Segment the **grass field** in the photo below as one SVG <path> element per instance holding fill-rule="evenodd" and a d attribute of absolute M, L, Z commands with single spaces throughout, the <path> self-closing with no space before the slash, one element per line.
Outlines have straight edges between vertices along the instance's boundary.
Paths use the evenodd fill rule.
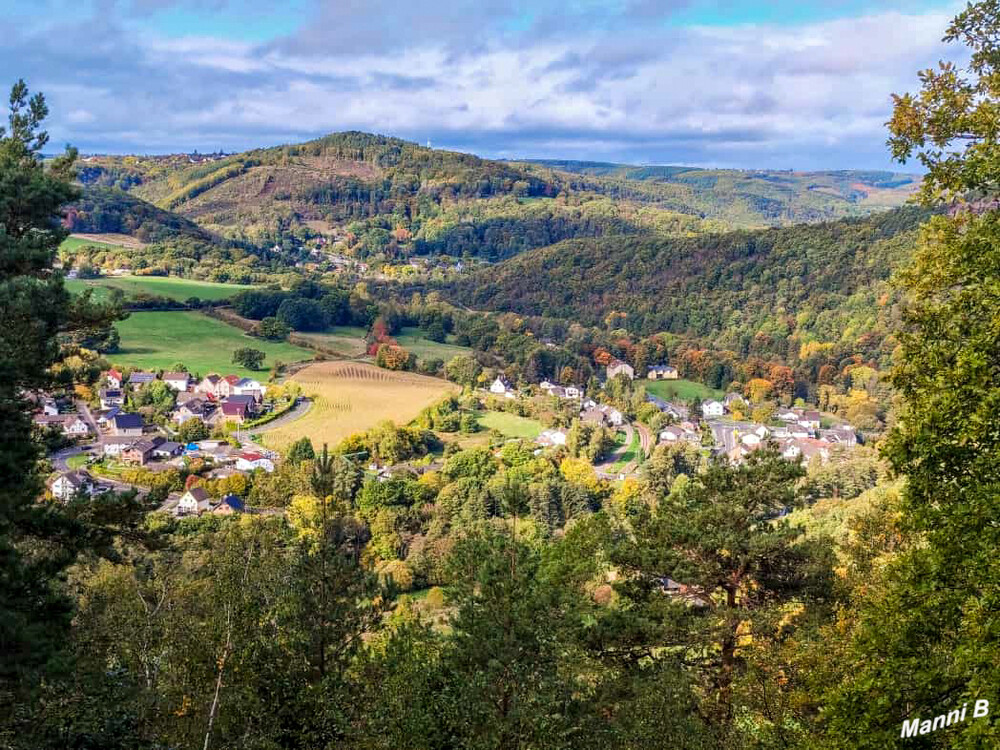
<path fill-rule="evenodd" d="M 440 343 L 432 341 L 426 338 L 423 331 L 419 328 L 411 327 L 405 327 L 394 337 L 400 345 L 421 359 L 429 359 L 438 358 L 446 362 L 456 356 L 468 354 L 472 351 L 470 348 L 450 343 Z"/>
<path fill-rule="evenodd" d="M 74 470 L 82 468 L 86 466 L 90 457 L 88 453 L 80 453 L 67 457 L 66 464 L 70 470 Z"/>
<path fill-rule="evenodd" d="M 142 293 L 165 297 L 183 302 L 193 296 L 205 300 L 219 300 L 226 299 L 252 286 L 185 279 L 175 277 L 143 276 L 124 276 L 122 277 L 104 277 L 97 279 L 72 279 L 66 281 L 67 290 L 77 294 L 88 288 L 95 289 L 94 296 L 99 299 L 106 296 L 110 287 L 122 289 L 128 296 Z"/>
<path fill-rule="evenodd" d="M 138 312 L 116 325 L 121 337 L 120 351 L 107 357 L 114 363 L 133 366 L 145 369 L 164 369 L 182 361 L 191 372 L 203 375 L 213 372 L 243 375 L 262 375 L 231 363 L 232 351 L 242 347 L 253 347 L 266 353 L 264 367 L 268 368 L 279 360 L 285 363 L 313 359 L 314 352 L 283 342 L 277 343 L 249 337 L 239 329 L 196 312 Z"/>
<path fill-rule="evenodd" d="M 664 400 L 672 400 L 689 401 L 696 397 L 703 400 L 708 399 L 720 399 L 723 395 L 723 391 L 710 388 L 703 384 L 687 380 L 673 380 L 641 381 L 647 392 Z"/>
<path fill-rule="evenodd" d="M 628 447 L 620 456 L 619 460 L 615 463 L 611 469 L 611 473 L 616 473 L 621 471 L 629 464 L 638 460 L 641 449 L 641 442 L 638 430 L 633 430 L 632 440 Z"/>
<path fill-rule="evenodd" d="M 60 245 L 59 250 L 64 251 L 74 251 L 84 246 L 93 245 L 100 246 L 105 245 L 118 248 L 128 246 L 124 241 L 118 242 L 110 237 L 107 239 L 95 239 L 70 236 L 65 239 Z"/>
<path fill-rule="evenodd" d="M 542 431 L 543 427 L 538 421 L 508 413 L 491 411 L 483 414 L 478 418 L 479 423 L 482 428 L 495 430 L 506 437 L 512 438 L 535 439 Z"/>
<path fill-rule="evenodd" d="M 305 339 L 322 348 L 331 350 L 345 357 L 360 357 L 366 353 L 365 337 L 367 333 L 366 328 L 354 326 L 339 326 L 322 333 L 311 333 L 295 332 L 295 336 Z"/>
<path fill-rule="evenodd" d="M 401 425 L 410 422 L 423 409 L 449 393 L 457 393 L 458 387 L 443 380 L 410 373 L 394 372 L 357 362 L 321 362 L 304 368 L 289 379 L 300 384 L 304 394 L 315 399 L 312 408 L 299 419 L 271 431 L 261 430 L 260 437 L 266 445 L 279 449 L 304 436 L 308 436 L 317 448 L 325 443 L 333 446 L 349 435 L 364 431 L 386 419 Z"/>

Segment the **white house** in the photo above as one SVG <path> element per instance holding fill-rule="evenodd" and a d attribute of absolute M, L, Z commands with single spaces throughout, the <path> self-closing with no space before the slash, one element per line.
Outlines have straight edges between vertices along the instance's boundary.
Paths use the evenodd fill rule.
<path fill-rule="evenodd" d="M 244 377 L 237 381 L 232 388 L 233 395 L 248 395 L 253 396 L 258 401 L 262 399 L 267 387 L 255 379 Z"/>
<path fill-rule="evenodd" d="M 105 377 L 108 387 L 115 389 L 120 389 L 123 382 L 123 377 L 121 373 L 115 369 L 110 369 L 105 373 Z"/>
<path fill-rule="evenodd" d="M 107 439 L 102 442 L 102 451 L 105 456 L 109 456 L 116 457 L 120 456 L 123 451 L 131 447 L 137 441 L 134 439 L 122 438 L 124 439 Z"/>
<path fill-rule="evenodd" d="M 211 502 L 208 494 L 202 487 L 193 487 L 184 493 L 177 504 L 175 511 L 176 515 L 189 515 L 201 513 L 209 510 L 211 506 Z"/>
<path fill-rule="evenodd" d="M 91 431 L 90 427 L 86 421 L 79 416 L 75 416 L 64 423 L 64 433 L 72 437 L 80 437 L 89 435 Z"/>
<path fill-rule="evenodd" d="M 85 471 L 80 470 L 65 473 L 61 475 L 52 483 L 51 488 L 52 495 L 57 498 L 63 500 L 73 497 L 77 492 L 84 491 L 92 493 L 94 486 L 94 482 L 91 476 Z"/>
<path fill-rule="evenodd" d="M 55 400 L 47 397 L 43 402 L 42 407 L 42 413 L 47 416 L 58 416 L 59 412 L 58 406 Z"/>
<path fill-rule="evenodd" d="M 189 374 L 185 372 L 167 372 L 163 374 L 162 379 L 167 386 L 176 391 L 181 392 L 186 392 L 190 386 L 191 378 Z"/>
<path fill-rule="evenodd" d="M 501 374 L 494 380 L 489 389 L 492 394 L 503 395 L 513 390 L 511 384 L 505 376 Z"/>
<path fill-rule="evenodd" d="M 708 400 L 701 403 L 702 415 L 706 418 L 724 416 L 725 408 L 723 403 L 715 400 Z"/>
<path fill-rule="evenodd" d="M 570 385 L 572 386 L 566 386 L 565 390 L 565 394 L 566 398 L 573 399 L 580 399 L 582 396 L 582 392 L 580 388 Z"/>
<path fill-rule="evenodd" d="M 624 415 L 620 411 L 613 407 L 604 404 L 603 406 L 599 407 L 601 412 L 603 412 L 607 418 L 607 421 L 612 425 L 617 427 L 623 425 L 625 421 Z"/>
<path fill-rule="evenodd" d="M 554 446 L 565 446 L 567 439 L 567 435 L 566 431 L 559 429 L 546 429 L 537 437 L 535 442 L 545 447 Z"/>
<path fill-rule="evenodd" d="M 269 473 L 274 472 L 274 462 L 260 453 L 248 452 L 238 454 L 236 461 L 236 468 L 241 471 L 252 471 L 256 469 L 262 469 Z"/>

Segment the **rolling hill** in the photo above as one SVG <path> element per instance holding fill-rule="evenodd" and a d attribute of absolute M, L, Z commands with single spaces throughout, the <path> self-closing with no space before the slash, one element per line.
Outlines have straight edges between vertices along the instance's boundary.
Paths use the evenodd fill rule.
<path fill-rule="evenodd" d="M 887 282 L 893 270 L 911 256 L 919 223 L 929 215 L 922 209 L 908 207 L 866 217 L 751 231 L 744 230 L 690 237 L 629 236 L 611 240 L 577 239 L 534 250 L 444 287 L 442 292 L 455 302 L 479 310 L 504 311 L 569 320 L 585 325 L 621 327 L 640 335 L 665 332 L 691 337 L 714 347 L 746 353 L 755 345 L 771 353 L 782 353 L 787 340 L 833 342 L 873 334 L 872 346 L 879 343 L 880 316 L 893 297 Z"/>
<path fill-rule="evenodd" d="M 140 157 L 89 156 L 79 175 L 84 184 L 117 188 L 185 218 L 220 236 L 259 243 L 323 234 L 359 257 L 395 257 L 416 254 L 472 255 L 495 262 L 568 239 L 643 234 L 673 236 L 864 215 L 901 204 L 914 188 L 912 176 L 878 172 L 808 173 L 756 172 L 564 162 L 514 162 L 487 160 L 468 154 L 426 148 L 400 139 L 347 131 L 300 144 L 260 149 L 232 155 Z"/>

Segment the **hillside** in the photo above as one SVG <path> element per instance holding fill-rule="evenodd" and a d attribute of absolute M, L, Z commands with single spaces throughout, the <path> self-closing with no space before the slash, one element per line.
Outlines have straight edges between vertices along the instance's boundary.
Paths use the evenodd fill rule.
<path fill-rule="evenodd" d="M 81 197 L 67 208 L 64 223 L 71 232 L 99 234 L 126 234 L 148 243 L 185 238 L 208 244 L 217 244 L 220 240 L 211 233 L 185 217 L 160 208 L 118 188 L 94 185 L 88 185 L 84 189 Z"/>
<path fill-rule="evenodd" d="M 525 163 L 487 160 L 469 154 L 426 148 L 400 139 L 347 131 L 300 144 L 261 149 L 233 155 L 140 157 L 89 156 L 79 176 L 88 185 L 113 186 L 180 215 L 223 237 L 260 242 L 324 235 L 335 240 L 343 250 L 359 257 L 447 254 L 453 256 L 470 255 L 496 261 L 567 239 L 628 234 L 684 235 L 742 227 L 758 227 L 865 214 L 900 204 L 912 189 L 912 177 L 880 173 L 790 173 L 631 167 L 570 162 Z"/>
<path fill-rule="evenodd" d="M 874 332 L 873 342 L 878 339 L 880 307 L 889 299 L 887 281 L 892 271 L 911 256 L 918 224 L 927 214 L 916 208 L 904 208 L 865 218 L 753 231 L 741 231 L 692 237 L 623 237 L 610 240 L 570 240 L 523 255 L 446 287 L 445 294 L 455 301 L 478 310 L 510 311 L 528 315 L 562 318 L 588 325 L 623 327 L 636 334 L 668 332 L 695 337 L 715 347 L 746 353 L 756 337 L 763 337 L 763 349 L 779 353 L 786 340 L 833 342 Z"/>
<path fill-rule="evenodd" d="M 871 170 L 852 170 L 809 172 L 766 170 L 705 169 L 677 166 L 640 166 L 600 162 L 557 160 L 534 160 L 530 163 L 596 180 L 606 193 L 616 186 L 618 195 L 630 199 L 657 200 L 695 211 L 701 216 L 723 222 L 733 228 L 747 228 L 824 220 L 861 215 L 900 206 L 915 192 L 920 180 L 919 175 Z"/>

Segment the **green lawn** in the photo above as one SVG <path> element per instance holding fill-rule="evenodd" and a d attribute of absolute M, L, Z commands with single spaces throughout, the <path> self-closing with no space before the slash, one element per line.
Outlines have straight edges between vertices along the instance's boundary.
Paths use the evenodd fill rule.
<path fill-rule="evenodd" d="M 469 354 L 472 350 L 470 348 L 450 343 L 440 343 L 429 340 L 421 329 L 416 327 L 405 327 L 394 337 L 400 345 L 421 359 L 438 358 L 446 362 L 456 356 Z"/>
<path fill-rule="evenodd" d="M 672 400 L 689 401 L 696 397 L 703 400 L 710 399 L 720 399 L 724 391 L 710 388 L 703 384 L 688 380 L 679 379 L 677 380 L 660 380 L 654 381 L 644 380 L 640 381 L 648 393 L 665 400 Z"/>
<path fill-rule="evenodd" d="M 619 459 L 612 467 L 611 473 L 621 472 L 628 464 L 638 460 L 639 455 L 641 448 L 641 442 L 638 430 L 633 430 L 633 435 L 632 440 L 627 449 L 621 455 Z M 617 433 L 623 437 L 624 433 Z"/>
<path fill-rule="evenodd" d="M 143 293 L 184 301 L 192 297 L 197 297 L 204 300 L 219 300 L 226 299 L 252 286 L 185 279 L 177 277 L 139 276 L 124 276 L 122 277 L 104 277 L 97 279 L 73 279 L 65 281 L 67 288 L 74 293 L 79 293 L 89 288 L 95 289 L 94 295 L 97 299 L 105 297 L 111 287 L 122 289 L 128 295 Z"/>
<path fill-rule="evenodd" d="M 265 352 L 264 368 L 269 368 L 276 361 L 287 363 L 311 359 L 315 354 L 309 350 L 283 342 L 271 342 L 247 336 L 239 329 L 196 312 L 133 312 L 129 318 L 116 324 L 121 336 L 120 351 L 107 356 L 112 363 L 133 366 L 149 370 L 166 369 L 179 362 L 184 363 L 191 372 L 203 375 L 213 372 L 224 374 L 251 375 L 262 376 L 263 371 L 254 372 L 231 363 L 232 351 L 242 347 L 251 347 Z"/>
<path fill-rule="evenodd" d="M 542 431 L 543 427 L 538 421 L 503 412 L 490 411 L 478 416 L 478 422 L 482 428 L 496 430 L 506 437 L 532 439 L 537 438 Z"/>
<path fill-rule="evenodd" d="M 68 457 L 66 461 L 67 466 L 70 470 L 74 470 L 82 468 L 86 466 L 89 459 L 90 455 L 86 453 L 80 453 Z"/>

